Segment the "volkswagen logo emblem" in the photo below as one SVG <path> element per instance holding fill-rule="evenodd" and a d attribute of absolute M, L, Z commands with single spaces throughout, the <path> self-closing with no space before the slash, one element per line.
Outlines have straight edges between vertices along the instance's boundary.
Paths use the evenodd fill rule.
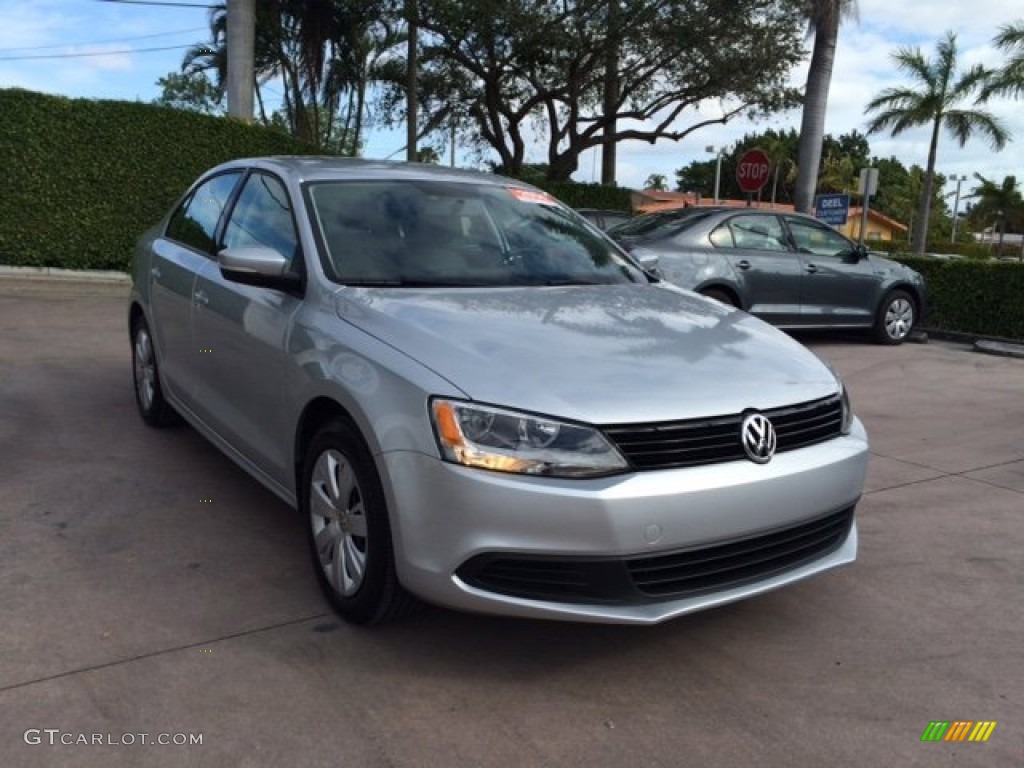
<path fill-rule="evenodd" d="M 763 464 L 770 461 L 776 450 L 776 434 L 774 428 L 769 419 L 760 413 L 753 412 L 746 415 L 741 424 L 741 438 L 744 450 L 748 458 L 756 463 Z"/>

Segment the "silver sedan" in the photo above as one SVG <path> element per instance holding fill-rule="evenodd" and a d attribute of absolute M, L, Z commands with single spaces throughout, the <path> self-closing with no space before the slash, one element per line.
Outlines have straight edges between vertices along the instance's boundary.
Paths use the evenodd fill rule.
<path fill-rule="evenodd" d="M 868 441 L 837 376 L 807 349 L 752 316 L 666 284 L 641 269 L 609 240 L 547 194 L 507 178 L 421 166 L 347 160 L 284 157 L 234 161 L 205 173 L 136 247 L 129 313 L 136 398 L 142 419 L 156 427 L 183 419 L 307 519 L 311 560 L 328 601 L 354 623 L 377 623 L 403 612 L 420 599 L 459 609 L 526 617 L 647 624 L 758 594 L 855 560 L 857 542 L 854 509 L 863 490 Z"/>

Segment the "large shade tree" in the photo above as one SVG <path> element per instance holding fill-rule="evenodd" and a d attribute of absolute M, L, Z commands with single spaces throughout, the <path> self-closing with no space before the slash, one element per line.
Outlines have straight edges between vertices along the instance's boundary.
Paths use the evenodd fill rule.
<path fill-rule="evenodd" d="M 856 0 L 802 0 L 803 11 L 814 37 L 814 42 L 804 94 L 794 205 L 798 211 L 811 213 L 822 153 L 828 97 L 838 41 L 839 28 L 842 21 L 856 16 L 857 10 Z"/>
<path fill-rule="evenodd" d="M 609 0 L 419 0 L 422 49 L 420 86 L 423 124 L 444 124 L 452 111 L 462 112 L 459 124 L 499 157 L 501 169 L 515 176 L 526 167 L 529 144 L 539 140 L 546 149 L 546 162 L 551 179 L 564 180 L 577 170 L 581 153 L 613 140 L 677 140 L 702 127 L 726 122 L 736 115 L 771 112 L 797 103 L 797 93 L 785 83 L 790 69 L 803 55 L 800 44 L 802 24 L 793 4 L 769 0 L 616 0 L 614 30 L 609 29 Z M 616 66 L 614 95 L 605 90 L 610 62 Z M 404 120 L 400 98 L 394 98 L 395 120 Z M 616 56 L 609 56 L 609 40 L 616 45 Z"/>
<path fill-rule="evenodd" d="M 911 81 L 911 85 L 886 88 L 867 105 L 865 113 L 875 113 L 868 125 L 868 134 L 888 129 L 894 137 L 918 126 L 930 127 L 930 139 L 922 193 L 912 232 L 912 249 L 921 254 L 925 249 L 933 193 L 938 145 L 943 126 L 962 148 L 975 134 L 985 138 L 994 150 L 1001 150 L 1010 139 L 1009 133 L 996 116 L 981 107 L 986 89 L 993 80 L 993 72 L 981 65 L 975 65 L 963 71 L 958 68 L 956 34 L 949 32 L 937 44 L 935 57 L 927 60 L 919 48 L 900 47 L 892 56 L 898 67 Z M 974 108 L 963 108 L 967 102 Z"/>

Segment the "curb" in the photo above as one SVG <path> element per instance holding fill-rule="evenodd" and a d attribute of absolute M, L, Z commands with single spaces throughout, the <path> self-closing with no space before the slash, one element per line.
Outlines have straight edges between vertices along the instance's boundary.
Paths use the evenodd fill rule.
<path fill-rule="evenodd" d="M 1024 359 L 1024 344 L 1017 344 L 987 340 L 979 340 L 974 343 L 973 347 L 976 352 L 991 355 Z"/>
<path fill-rule="evenodd" d="M 0 265 L 0 278 L 27 279 L 46 279 L 76 282 L 120 284 L 129 284 L 132 280 L 126 273 L 113 270 L 73 270 L 50 267 L 21 267 Z"/>

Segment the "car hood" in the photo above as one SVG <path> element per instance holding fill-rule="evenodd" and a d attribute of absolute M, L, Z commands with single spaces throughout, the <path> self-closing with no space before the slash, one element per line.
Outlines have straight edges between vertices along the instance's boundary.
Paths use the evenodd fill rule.
<path fill-rule="evenodd" d="M 920 274 L 911 268 L 901 263 L 873 253 L 869 253 L 869 258 L 875 272 L 884 276 L 898 276 L 907 277 L 916 280 L 921 278 Z"/>
<path fill-rule="evenodd" d="M 838 390 L 834 375 L 814 354 L 779 331 L 746 314 L 693 294 L 657 285 L 562 286 L 558 287 L 423 289 L 342 288 L 335 296 L 338 316 L 438 373 L 473 400 L 598 424 L 656 421 L 736 413 L 749 408 L 767 409 L 828 396 Z"/>

